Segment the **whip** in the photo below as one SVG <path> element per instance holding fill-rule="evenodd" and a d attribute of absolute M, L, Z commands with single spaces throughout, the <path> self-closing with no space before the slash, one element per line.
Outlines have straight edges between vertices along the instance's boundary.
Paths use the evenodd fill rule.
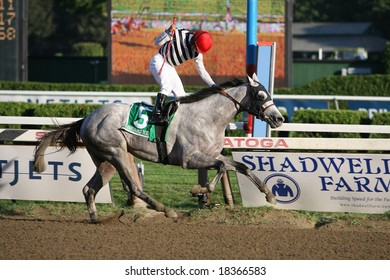
<path fill-rule="evenodd" d="M 171 33 L 172 38 L 171 39 L 169 43 L 165 54 L 164 57 L 163 63 L 158 73 L 158 75 L 161 75 L 162 70 L 165 63 L 171 47 L 173 40 L 173 38 L 175 30 L 172 30 Z M 176 17 L 173 18 L 173 24 L 171 25 L 176 25 Z"/>

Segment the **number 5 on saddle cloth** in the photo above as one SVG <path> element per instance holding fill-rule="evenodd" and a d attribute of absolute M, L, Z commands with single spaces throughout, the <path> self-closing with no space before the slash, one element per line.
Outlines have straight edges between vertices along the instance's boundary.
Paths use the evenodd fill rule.
<path fill-rule="evenodd" d="M 169 122 L 161 125 L 153 125 L 149 124 L 149 121 L 152 116 L 153 105 L 145 102 L 141 102 L 133 103 L 129 111 L 128 119 L 127 120 L 127 124 L 123 125 L 121 129 L 128 132 L 138 136 L 148 138 L 149 141 L 156 143 L 157 153 L 158 151 L 159 162 L 164 164 L 168 164 L 168 159 L 166 145 L 166 133 L 170 123 L 171 122 L 178 107 L 176 101 L 172 101 L 164 105 L 163 109 L 162 109 L 167 116 L 169 116 Z"/>

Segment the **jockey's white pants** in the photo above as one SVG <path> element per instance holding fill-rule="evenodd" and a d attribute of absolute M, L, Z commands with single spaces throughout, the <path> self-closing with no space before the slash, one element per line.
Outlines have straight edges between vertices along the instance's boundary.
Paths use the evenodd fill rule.
<path fill-rule="evenodd" d="M 149 64 L 149 69 L 152 74 L 157 82 L 160 86 L 160 92 L 168 96 L 172 92 L 175 98 L 187 95 L 186 94 L 182 82 L 174 67 L 165 61 L 164 66 L 163 64 L 164 60 L 164 58 L 158 53 L 152 57 Z M 160 75 L 158 73 L 163 65 L 163 68 Z"/>

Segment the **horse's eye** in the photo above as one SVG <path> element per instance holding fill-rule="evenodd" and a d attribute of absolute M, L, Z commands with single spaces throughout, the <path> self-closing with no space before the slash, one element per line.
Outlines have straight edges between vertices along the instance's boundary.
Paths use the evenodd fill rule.
<path fill-rule="evenodd" d="M 265 100 L 267 97 L 267 93 L 264 91 L 259 91 L 258 94 L 258 98 L 261 100 Z"/>

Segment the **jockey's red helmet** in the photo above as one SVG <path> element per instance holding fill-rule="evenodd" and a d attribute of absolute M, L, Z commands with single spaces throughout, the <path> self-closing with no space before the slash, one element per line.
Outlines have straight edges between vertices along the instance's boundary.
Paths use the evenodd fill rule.
<path fill-rule="evenodd" d="M 212 48 L 212 37 L 210 33 L 206 31 L 199 31 L 194 34 L 195 38 L 194 42 L 196 48 L 199 53 L 205 53 Z"/>

